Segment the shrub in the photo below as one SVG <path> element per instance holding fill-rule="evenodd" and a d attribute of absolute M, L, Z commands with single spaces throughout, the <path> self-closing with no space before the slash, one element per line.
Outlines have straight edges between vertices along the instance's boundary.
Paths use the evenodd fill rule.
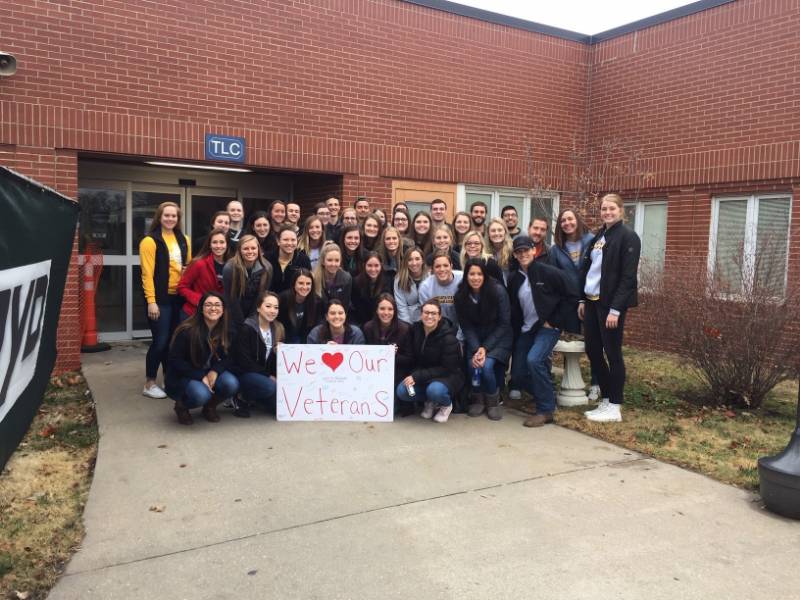
<path fill-rule="evenodd" d="M 731 261 L 709 274 L 705 266 L 676 269 L 658 279 L 649 278 L 644 284 L 647 291 L 643 295 L 643 302 L 651 306 L 659 316 L 655 325 L 659 337 L 674 342 L 682 359 L 696 370 L 706 389 L 702 401 L 707 404 L 757 408 L 761 406 L 768 393 L 779 383 L 794 376 L 798 370 L 798 348 L 791 332 L 794 326 L 796 336 L 800 306 L 797 286 L 785 288 L 786 254 L 771 252 L 765 243 L 762 251 L 747 262 L 743 259 Z"/>

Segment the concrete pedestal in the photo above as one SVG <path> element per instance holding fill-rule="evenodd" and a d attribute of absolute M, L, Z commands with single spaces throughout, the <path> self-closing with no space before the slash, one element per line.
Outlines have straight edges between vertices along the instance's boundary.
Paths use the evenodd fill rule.
<path fill-rule="evenodd" d="M 582 377 L 579 360 L 585 351 L 584 341 L 559 341 L 555 346 L 554 350 L 563 354 L 564 358 L 564 372 L 562 378 L 560 391 L 557 396 L 558 406 L 576 406 L 588 404 L 588 398 L 585 392 L 585 383 Z"/>

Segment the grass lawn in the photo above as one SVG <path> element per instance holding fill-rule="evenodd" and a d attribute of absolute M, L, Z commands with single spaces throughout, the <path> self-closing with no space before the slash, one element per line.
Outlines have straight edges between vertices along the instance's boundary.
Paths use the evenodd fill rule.
<path fill-rule="evenodd" d="M 755 491 L 759 485 L 757 463 L 759 457 L 779 453 L 786 445 L 794 429 L 797 398 L 797 382 L 785 382 L 777 387 L 760 410 L 747 411 L 705 407 L 698 401 L 700 386 L 698 377 L 686 366 L 680 364 L 674 355 L 625 348 L 627 375 L 623 422 L 605 424 L 589 422 L 582 414 L 588 407 L 560 408 L 555 415 L 557 424 L 707 475 L 724 482 Z M 584 367 L 584 379 L 589 382 L 588 363 Z M 562 365 L 559 357 L 554 364 Z"/>
<path fill-rule="evenodd" d="M 77 548 L 83 537 L 82 511 L 87 497 L 95 460 L 98 436 L 93 401 L 81 375 L 69 374 L 53 380 L 27 435 L 0 475 L 0 598 L 26 598 L 30 600 L 45 598 L 67 561 Z"/>

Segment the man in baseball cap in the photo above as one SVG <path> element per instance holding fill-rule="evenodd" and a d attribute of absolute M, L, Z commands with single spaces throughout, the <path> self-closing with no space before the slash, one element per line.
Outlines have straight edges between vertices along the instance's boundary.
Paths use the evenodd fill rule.
<path fill-rule="evenodd" d="M 578 296 L 577 291 L 562 271 L 541 260 L 534 260 L 534 242 L 529 236 L 521 235 L 513 240 L 513 254 L 519 269 L 509 276 L 508 289 L 511 305 L 511 322 L 515 337 L 511 370 L 511 399 L 519 399 L 521 389 L 527 389 L 533 396 L 537 412 L 523 423 L 527 427 L 539 427 L 552 422 L 556 403 L 553 385 L 550 375 L 551 367 L 550 355 L 560 336 L 562 328 L 569 322 L 569 318 L 577 309 Z"/>

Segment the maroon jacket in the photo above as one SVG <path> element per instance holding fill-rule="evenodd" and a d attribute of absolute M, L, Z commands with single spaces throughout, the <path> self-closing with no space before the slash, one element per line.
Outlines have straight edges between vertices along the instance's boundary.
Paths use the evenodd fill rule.
<path fill-rule="evenodd" d="M 192 315 L 196 310 L 197 305 L 204 293 L 214 290 L 222 295 L 224 291 L 221 279 L 218 279 L 215 269 L 213 255 L 209 254 L 205 257 L 191 262 L 186 269 L 181 278 L 177 287 L 177 291 L 186 301 L 182 308 L 187 315 Z"/>

